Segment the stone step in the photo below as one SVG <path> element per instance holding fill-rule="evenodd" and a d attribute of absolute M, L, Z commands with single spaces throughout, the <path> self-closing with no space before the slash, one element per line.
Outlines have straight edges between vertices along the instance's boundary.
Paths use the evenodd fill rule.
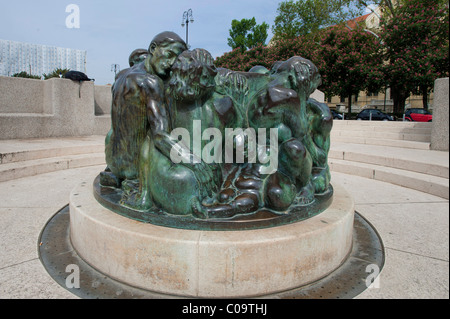
<path fill-rule="evenodd" d="M 401 169 L 371 164 L 338 159 L 333 158 L 329 158 L 329 164 L 331 171 L 354 175 L 389 183 L 413 189 L 447 199 L 449 199 L 449 179 L 405 170 Z"/>
<path fill-rule="evenodd" d="M 56 157 L 49 157 L 30 160 L 11 162 L 0 165 L 0 182 L 46 173 L 51 172 L 68 169 L 105 164 L 105 157 L 104 153 L 93 153 L 60 156 Z"/>
<path fill-rule="evenodd" d="M 385 139 L 381 138 L 350 136 L 340 136 L 333 133 L 330 135 L 331 145 L 336 142 L 345 143 L 361 144 L 376 145 L 396 147 L 405 148 L 425 150 L 430 150 L 430 142 L 413 141 L 405 140 Z"/>
<path fill-rule="evenodd" d="M 76 137 L 33 139 L 3 140 L 0 144 L 0 164 L 4 164 L 17 162 L 26 161 L 70 155 L 77 155 L 95 153 L 100 153 L 104 152 L 104 136 L 89 136 L 87 137 Z"/>
<path fill-rule="evenodd" d="M 431 135 L 424 133 L 415 133 L 395 132 L 383 131 L 361 130 L 337 130 L 333 129 L 331 133 L 331 137 L 364 137 L 376 139 L 382 139 L 403 140 L 412 141 L 427 142 L 431 142 Z"/>
<path fill-rule="evenodd" d="M 449 179 L 449 153 L 429 150 L 424 150 L 402 149 L 384 146 L 370 145 L 346 144 L 334 143 L 329 152 L 329 158 L 377 165 L 405 170 Z"/>
<path fill-rule="evenodd" d="M 350 129 L 354 129 L 356 128 L 366 130 L 388 130 L 392 131 L 407 130 L 416 130 L 431 131 L 432 126 L 432 122 L 414 122 L 392 121 L 368 121 L 346 120 L 333 120 L 333 128 Z"/>

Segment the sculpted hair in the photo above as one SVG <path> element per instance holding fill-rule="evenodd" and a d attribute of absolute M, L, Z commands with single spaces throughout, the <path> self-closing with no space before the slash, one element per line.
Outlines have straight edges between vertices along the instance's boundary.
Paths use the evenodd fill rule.
<path fill-rule="evenodd" d="M 285 72 L 291 75 L 290 78 L 293 86 L 297 86 L 299 84 L 291 77 L 293 76 L 297 77 L 300 76 L 304 77 L 309 80 L 310 84 L 309 90 L 311 94 L 321 83 L 321 80 L 318 68 L 309 60 L 298 56 L 295 56 L 283 62 L 277 62 L 274 64 L 271 74 L 279 74 Z M 306 67 L 306 74 L 304 66 Z"/>
<path fill-rule="evenodd" d="M 180 43 L 184 48 L 184 50 L 187 50 L 187 46 L 184 40 L 179 36 L 176 33 L 168 31 L 167 31 L 160 33 L 154 37 L 150 44 L 148 51 L 151 52 L 151 49 L 152 45 L 162 46 L 174 43 Z"/>
<path fill-rule="evenodd" d="M 129 65 L 131 66 L 134 64 L 134 60 L 138 57 L 142 55 L 148 55 L 148 50 L 144 49 L 136 49 L 130 54 L 129 59 Z"/>
<path fill-rule="evenodd" d="M 217 74 L 217 70 L 213 63 L 214 59 L 208 51 L 203 49 L 195 49 L 192 51 L 185 51 L 179 55 L 172 68 L 172 73 L 169 85 L 171 90 L 171 94 L 175 99 L 186 98 L 188 91 L 195 92 L 192 96 L 198 96 L 213 89 L 215 85 L 214 79 Z"/>

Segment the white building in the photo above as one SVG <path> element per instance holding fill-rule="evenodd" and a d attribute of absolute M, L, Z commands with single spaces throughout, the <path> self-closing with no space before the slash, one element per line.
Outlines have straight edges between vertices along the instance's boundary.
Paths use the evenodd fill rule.
<path fill-rule="evenodd" d="M 44 74 L 48 74 L 58 68 L 79 71 L 86 73 L 86 58 L 87 52 L 83 50 L 56 47 L 44 45 L 25 43 L 0 39 L 0 75 L 5 76 L 9 76 L 24 71 L 30 74 L 40 76 Z"/>

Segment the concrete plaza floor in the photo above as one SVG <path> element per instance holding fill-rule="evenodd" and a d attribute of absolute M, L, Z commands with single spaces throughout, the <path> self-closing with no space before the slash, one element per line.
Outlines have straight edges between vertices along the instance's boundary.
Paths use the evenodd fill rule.
<path fill-rule="evenodd" d="M 356 210 L 374 226 L 382 238 L 386 255 L 385 265 L 380 274 L 378 287 L 366 290 L 357 297 L 363 299 L 396 298 L 449 298 L 449 201 L 437 196 L 375 180 L 341 173 L 332 172 L 332 183 L 339 184 L 346 188 L 354 198 Z M 0 182 L 0 298 L 9 299 L 35 298 L 40 299 L 69 298 L 78 298 L 68 290 L 58 285 L 49 275 L 39 259 L 38 252 L 38 238 L 47 221 L 60 209 L 68 203 L 70 190 L 83 181 L 91 183 L 96 175 L 105 168 L 104 164 L 63 170 Z"/>

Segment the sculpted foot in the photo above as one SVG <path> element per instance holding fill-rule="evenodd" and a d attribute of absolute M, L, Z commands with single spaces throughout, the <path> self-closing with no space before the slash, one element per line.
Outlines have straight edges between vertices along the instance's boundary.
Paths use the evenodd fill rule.
<path fill-rule="evenodd" d="M 207 219 L 209 217 L 207 209 L 202 205 L 197 197 L 194 197 L 192 200 L 192 215 L 197 218 L 203 219 Z"/>
<path fill-rule="evenodd" d="M 120 204 L 131 208 L 136 210 L 143 211 L 147 211 L 153 207 L 153 203 L 148 192 L 146 191 L 140 193 L 139 186 L 139 182 L 136 180 L 127 180 L 122 183 L 122 192 L 123 190 L 121 201 L 120 199 Z"/>
<path fill-rule="evenodd" d="M 100 173 L 100 185 L 108 187 L 111 187 L 120 188 L 121 184 L 121 182 L 119 178 L 109 170 L 106 170 Z"/>
<path fill-rule="evenodd" d="M 295 205 L 306 205 L 310 204 L 315 201 L 314 194 L 314 188 L 310 182 L 309 184 L 300 190 L 295 199 L 294 202 Z"/>

